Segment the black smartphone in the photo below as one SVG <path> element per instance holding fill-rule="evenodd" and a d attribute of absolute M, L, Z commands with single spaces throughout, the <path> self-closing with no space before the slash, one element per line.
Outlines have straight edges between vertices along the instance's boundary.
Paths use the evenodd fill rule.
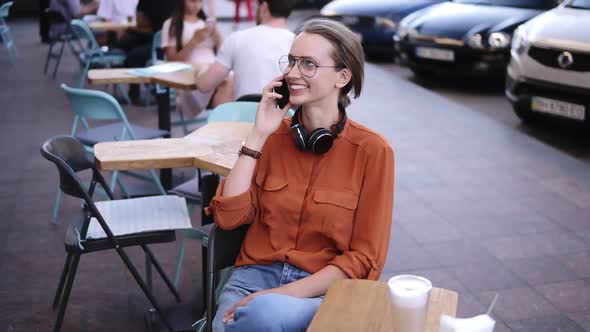
<path fill-rule="evenodd" d="M 282 80 L 282 85 L 274 88 L 274 92 L 279 94 L 283 97 L 277 100 L 277 104 L 280 109 L 282 109 L 288 104 L 290 96 L 289 93 L 289 89 L 287 83 L 285 79 Z"/>

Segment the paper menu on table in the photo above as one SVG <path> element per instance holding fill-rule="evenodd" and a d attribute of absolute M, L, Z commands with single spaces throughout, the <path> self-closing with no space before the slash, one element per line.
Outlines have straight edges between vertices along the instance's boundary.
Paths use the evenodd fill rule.
<path fill-rule="evenodd" d="M 192 69 L 192 66 L 188 64 L 179 62 L 166 62 L 162 64 L 159 64 L 144 68 L 138 68 L 129 70 L 128 73 L 133 75 L 140 76 L 149 76 L 159 74 L 169 73 L 173 72 L 189 70 Z"/>

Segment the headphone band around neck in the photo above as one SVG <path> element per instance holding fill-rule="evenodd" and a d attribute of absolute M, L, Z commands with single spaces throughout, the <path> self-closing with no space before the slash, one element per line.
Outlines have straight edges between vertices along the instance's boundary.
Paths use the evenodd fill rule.
<path fill-rule="evenodd" d="M 338 102 L 338 108 L 340 113 L 342 117 L 337 123 L 332 125 L 328 128 L 333 131 L 334 138 L 337 138 L 339 134 L 343 131 L 346 124 L 347 118 L 346 110 L 342 104 Z M 300 106 L 295 112 L 292 118 L 292 123 L 291 128 L 299 125 L 303 125 L 300 119 L 301 114 L 303 106 Z"/>

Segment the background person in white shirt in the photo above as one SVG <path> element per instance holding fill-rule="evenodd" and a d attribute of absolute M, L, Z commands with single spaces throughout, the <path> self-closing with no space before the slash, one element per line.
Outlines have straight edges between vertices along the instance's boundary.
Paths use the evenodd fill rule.
<path fill-rule="evenodd" d="M 286 28 L 286 20 L 294 6 L 296 0 L 257 0 L 256 18 L 257 26 L 243 30 L 234 32 L 225 39 L 217 55 L 216 61 L 206 70 L 199 71 L 196 82 L 199 90 L 205 92 L 212 91 L 223 82 L 233 69 L 234 75 L 234 99 L 247 94 L 257 94 L 275 77 L 281 74 L 278 66 L 278 62 L 281 56 L 287 54 L 294 39 L 294 34 Z"/>
<path fill-rule="evenodd" d="M 100 0 L 99 5 L 97 12 L 97 16 L 102 19 L 108 21 L 120 23 L 127 22 L 129 18 L 135 19 L 136 11 L 138 0 Z"/>

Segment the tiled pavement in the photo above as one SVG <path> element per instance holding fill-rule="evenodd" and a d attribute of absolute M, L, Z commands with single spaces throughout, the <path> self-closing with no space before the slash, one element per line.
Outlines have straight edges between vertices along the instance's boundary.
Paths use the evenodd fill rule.
<path fill-rule="evenodd" d="M 396 150 L 396 181 L 394 223 L 388 259 L 383 280 L 394 274 L 413 273 L 427 277 L 437 286 L 460 292 L 459 314 L 465 317 L 483 312 L 496 292 L 501 295 L 494 314 L 499 321 L 496 331 L 590 331 L 590 169 L 585 165 L 524 135 L 509 130 L 407 81 L 396 77 L 381 66 L 368 64 L 365 94 L 350 108 L 350 116 L 384 134 Z M 0 49 L 0 158 L 3 170 L 0 174 L 0 212 L 3 221 L 0 226 L 0 331 L 45 331 L 51 328 L 55 316 L 50 307 L 64 258 L 63 239 L 66 224 L 79 210 L 79 202 L 65 199 L 59 226 L 48 224 L 57 182 L 57 173 L 38 153 L 41 141 L 53 135 L 68 132 L 73 117 L 58 82 L 72 82 L 77 69 L 73 58 L 67 54 L 56 82 L 40 74 L 47 46 L 37 43 L 36 26 L 32 20 L 11 21 L 21 55 L 17 66 L 8 65 L 4 50 Z M 82 258 L 64 324 L 64 331 L 141 331 L 147 302 L 114 253 L 94 253 Z M 200 296 L 199 243 L 190 243 L 180 290 L 186 300 L 195 302 Z M 154 245 L 154 251 L 171 275 L 176 261 L 177 244 Z M 157 124 L 154 108 L 125 107 L 131 119 L 149 126 Z M 155 281 L 156 294 L 164 305 L 173 304 L 173 299 L 156 276 Z M 131 250 L 132 259 L 143 269 L 143 256 L 139 251 Z"/>

